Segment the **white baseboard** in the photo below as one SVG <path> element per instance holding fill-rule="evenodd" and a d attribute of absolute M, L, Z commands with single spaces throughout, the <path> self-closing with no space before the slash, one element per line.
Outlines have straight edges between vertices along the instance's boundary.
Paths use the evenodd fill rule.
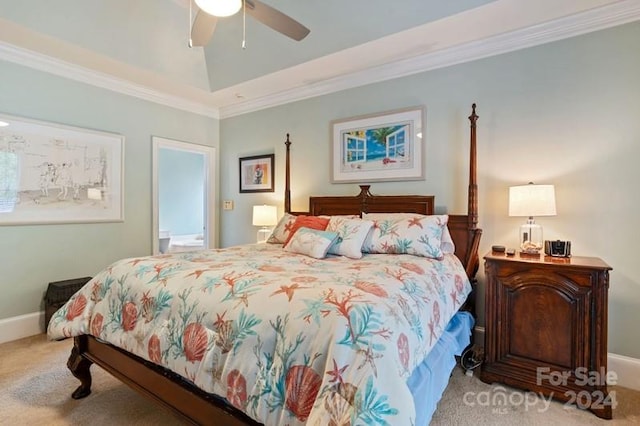
<path fill-rule="evenodd" d="M 44 332 L 44 311 L 41 311 L 4 319 L 0 319 L 0 344 L 11 341 L 39 334 Z"/>
<path fill-rule="evenodd" d="M 614 372 L 617 376 L 616 385 L 636 390 L 640 390 L 640 359 L 633 358 L 611 353 L 609 353 L 607 358 L 608 364 L 607 369 L 609 373 Z"/>

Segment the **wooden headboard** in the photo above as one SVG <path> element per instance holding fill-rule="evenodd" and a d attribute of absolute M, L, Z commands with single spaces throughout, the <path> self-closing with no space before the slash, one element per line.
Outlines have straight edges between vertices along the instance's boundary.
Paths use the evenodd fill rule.
<path fill-rule="evenodd" d="M 310 197 L 309 206 L 309 212 L 313 215 L 326 215 L 349 214 L 403 212 L 430 215 L 434 213 L 434 196 L 404 195 L 375 196 L 369 192 L 370 185 L 360 185 L 360 193 L 356 196 L 324 196 L 320 197 L 316 196 Z"/>
<path fill-rule="evenodd" d="M 309 200 L 309 212 L 291 211 L 290 165 L 290 148 L 291 142 L 287 133 L 286 146 L 285 181 L 285 211 L 292 214 L 330 215 L 347 214 L 408 212 L 429 215 L 434 213 L 434 196 L 428 195 L 373 195 L 370 191 L 370 185 L 360 185 L 360 194 L 353 196 L 312 196 Z M 464 265 L 468 277 L 474 282 L 479 265 L 478 249 L 482 230 L 477 227 L 478 219 L 476 169 L 476 123 L 478 116 L 475 111 L 476 107 L 474 102 L 470 117 L 470 161 L 469 180 L 467 196 L 468 200 L 467 215 L 449 215 L 449 229 L 456 248 L 455 253 Z"/>

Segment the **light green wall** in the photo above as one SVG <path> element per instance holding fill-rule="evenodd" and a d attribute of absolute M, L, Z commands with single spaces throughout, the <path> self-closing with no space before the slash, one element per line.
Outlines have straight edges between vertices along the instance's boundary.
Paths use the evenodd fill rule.
<path fill-rule="evenodd" d="M 124 196 L 125 222 L 119 223 L 17 226 L 0 226 L 0 319 L 36 312 L 43 309 L 43 298 L 48 282 L 94 274 L 115 260 L 125 257 L 151 254 L 151 135 L 218 147 L 219 124 L 217 120 L 181 111 L 72 81 L 10 63 L 0 61 L 0 111 L 7 114 L 125 135 L 125 192 Z"/>
<path fill-rule="evenodd" d="M 252 204 L 277 203 L 282 213 L 285 133 L 292 133 L 292 200 L 294 209 L 306 209 L 309 195 L 356 195 L 357 184 L 329 184 L 329 124 L 331 120 L 417 105 L 426 105 L 426 181 L 372 184 L 372 192 L 381 194 L 408 193 L 434 194 L 439 212 L 465 213 L 466 199 L 470 103 L 478 102 L 478 156 L 480 224 L 484 231 L 480 252 L 485 252 L 493 244 L 516 245 L 520 219 L 507 216 L 508 186 L 530 181 L 556 184 L 558 216 L 539 219 L 547 239 L 570 239 L 574 255 L 599 256 L 612 266 L 609 311 L 609 352 L 640 358 L 640 332 L 637 326 L 640 308 L 640 278 L 635 272 L 636 242 L 640 240 L 640 228 L 633 226 L 640 208 L 637 186 L 640 176 L 640 87 L 639 22 L 567 40 L 312 99 L 224 120 L 221 129 L 221 199 L 236 201 L 234 210 L 221 212 L 221 246 L 227 246 L 254 241 L 256 229 L 250 225 Z M 237 157 L 270 152 L 276 152 L 276 193 L 239 195 Z M 480 308 L 484 305 L 481 285 Z"/>

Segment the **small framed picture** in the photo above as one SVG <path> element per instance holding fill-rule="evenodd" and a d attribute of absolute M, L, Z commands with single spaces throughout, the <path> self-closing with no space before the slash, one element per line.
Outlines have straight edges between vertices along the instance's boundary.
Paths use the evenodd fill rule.
<path fill-rule="evenodd" d="M 240 193 L 270 192 L 274 192 L 274 178 L 275 174 L 274 169 L 274 154 L 261 155 L 248 157 L 243 157 L 239 159 L 239 175 L 240 179 L 239 188 Z"/>

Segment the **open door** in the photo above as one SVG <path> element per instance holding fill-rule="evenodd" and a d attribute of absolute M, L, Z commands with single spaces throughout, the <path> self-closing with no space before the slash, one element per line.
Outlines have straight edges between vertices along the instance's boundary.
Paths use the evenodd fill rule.
<path fill-rule="evenodd" d="M 153 148 L 152 157 L 152 179 L 153 185 L 152 194 L 153 216 L 152 249 L 154 254 L 205 249 L 213 247 L 215 239 L 214 231 L 215 227 L 214 208 L 215 193 L 214 192 L 215 148 L 153 136 L 152 141 Z"/>

